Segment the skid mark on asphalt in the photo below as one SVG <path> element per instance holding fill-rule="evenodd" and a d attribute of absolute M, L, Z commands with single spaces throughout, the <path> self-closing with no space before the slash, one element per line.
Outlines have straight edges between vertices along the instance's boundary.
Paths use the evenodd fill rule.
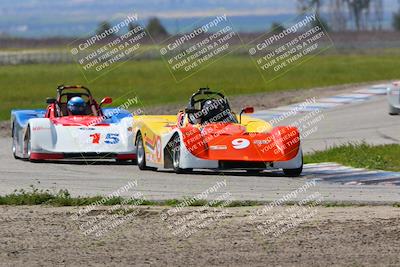
<path fill-rule="evenodd" d="M 400 186 L 400 173 L 396 172 L 381 171 L 369 170 L 361 168 L 354 168 L 346 166 L 341 165 L 336 163 L 317 163 L 315 164 L 305 164 L 303 170 L 303 175 L 309 175 L 313 177 L 318 181 L 322 181 L 335 183 L 339 183 L 347 185 L 395 185 Z"/>
<path fill-rule="evenodd" d="M 346 94 L 342 94 L 330 97 L 327 97 L 316 100 L 316 103 L 310 104 L 312 105 L 303 106 L 299 113 L 311 112 L 315 110 L 328 110 L 340 107 L 344 105 L 364 102 L 370 100 L 374 97 L 380 95 L 385 95 L 390 84 L 381 84 L 379 85 L 375 85 L 368 88 L 362 89 L 357 90 L 352 93 Z M 288 112 L 292 111 L 295 107 L 299 107 L 303 103 L 298 103 L 289 105 L 266 110 L 262 110 L 255 112 L 252 116 L 262 119 L 267 120 L 267 121 L 272 119 L 283 115 Z"/>

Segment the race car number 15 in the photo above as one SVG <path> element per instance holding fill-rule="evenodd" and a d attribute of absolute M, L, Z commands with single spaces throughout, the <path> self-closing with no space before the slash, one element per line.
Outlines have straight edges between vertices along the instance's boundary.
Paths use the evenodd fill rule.
<path fill-rule="evenodd" d="M 112 133 L 108 133 L 105 138 L 104 143 L 109 144 L 115 144 L 119 143 L 120 139 L 119 138 L 119 134 Z M 100 143 L 101 135 L 100 133 L 94 133 L 96 134 L 91 134 L 90 136 L 92 139 L 92 143 L 94 144 L 98 144 Z"/>

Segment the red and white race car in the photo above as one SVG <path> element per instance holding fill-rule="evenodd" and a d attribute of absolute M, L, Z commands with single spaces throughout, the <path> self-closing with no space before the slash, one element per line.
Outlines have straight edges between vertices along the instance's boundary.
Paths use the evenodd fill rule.
<path fill-rule="evenodd" d="M 126 110 L 118 108 L 109 108 L 103 109 L 102 105 L 112 103 L 112 99 L 106 96 L 99 105 L 92 96 L 89 89 L 83 86 L 58 86 L 56 98 L 47 98 L 47 110 L 11 110 L 12 139 L 12 151 L 15 158 L 21 158 L 33 161 L 68 159 L 114 159 L 123 161 L 136 159 L 135 148 L 133 141 L 132 129 L 133 115 Z M 80 114 L 72 114 L 68 108 L 68 103 L 73 98 L 84 99 L 83 107 Z"/>

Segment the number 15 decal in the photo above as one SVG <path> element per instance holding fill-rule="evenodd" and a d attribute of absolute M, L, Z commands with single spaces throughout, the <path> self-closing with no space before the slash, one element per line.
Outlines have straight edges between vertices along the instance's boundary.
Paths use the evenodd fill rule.
<path fill-rule="evenodd" d="M 115 144 L 119 143 L 120 139 L 119 141 L 119 134 L 108 133 L 106 136 L 105 141 L 106 144 Z"/>
<path fill-rule="evenodd" d="M 104 143 L 109 144 L 115 144 L 119 143 L 120 139 L 119 138 L 119 134 L 115 133 L 108 133 L 105 138 Z M 92 144 L 99 144 L 100 142 L 101 134 L 99 133 L 94 133 L 96 134 L 91 134 L 90 137 L 92 137 Z"/>
<path fill-rule="evenodd" d="M 237 149 L 239 149 L 237 150 L 246 148 L 250 145 L 250 141 L 246 139 L 242 138 L 237 138 L 239 139 L 234 139 L 232 142 L 233 148 Z"/>

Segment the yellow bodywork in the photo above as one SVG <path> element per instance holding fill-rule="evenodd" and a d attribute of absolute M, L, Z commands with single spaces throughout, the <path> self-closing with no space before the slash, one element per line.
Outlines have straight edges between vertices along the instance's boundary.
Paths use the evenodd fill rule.
<path fill-rule="evenodd" d="M 168 131 L 177 125 L 177 115 L 143 115 L 141 116 L 134 116 L 133 129 L 135 136 L 138 131 L 140 131 L 144 134 L 154 134 L 160 136 L 164 133 L 170 132 Z M 267 122 L 263 120 L 248 116 L 243 115 L 241 121 L 241 125 L 245 126 L 247 132 L 265 132 L 267 133 L 271 131 L 273 127 Z M 239 121 L 239 116 L 237 116 L 237 117 Z"/>
<path fill-rule="evenodd" d="M 146 162 L 162 165 L 163 163 L 163 149 L 168 142 L 169 141 L 167 135 L 176 128 L 178 115 L 143 115 L 141 116 L 134 116 L 133 124 L 134 142 L 136 143 L 138 134 L 140 131 L 144 144 L 144 148 L 146 155 Z M 247 132 L 262 132 L 267 133 L 271 131 L 273 127 L 268 123 L 262 120 L 248 116 L 242 116 L 241 121 L 241 125 L 245 126 Z"/>
<path fill-rule="evenodd" d="M 162 149 L 165 145 L 167 141 L 161 142 L 162 138 L 171 131 L 176 128 L 178 115 L 143 115 L 141 116 L 134 116 L 133 129 L 135 143 L 137 139 L 137 133 L 140 132 L 145 143 L 145 148 L 146 154 L 150 155 L 149 161 L 156 163 L 162 163 Z M 247 132 L 262 132 L 267 133 L 271 131 L 273 127 L 268 122 L 252 117 L 243 115 L 241 121 L 241 125 L 245 126 Z"/>

